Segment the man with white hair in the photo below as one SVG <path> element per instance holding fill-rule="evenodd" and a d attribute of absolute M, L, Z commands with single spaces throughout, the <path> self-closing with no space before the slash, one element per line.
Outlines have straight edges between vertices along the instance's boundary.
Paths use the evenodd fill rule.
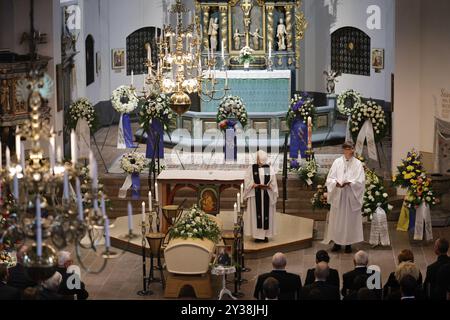
<path fill-rule="evenodd" d="M 343 274 L 343 283 L 342 294 L 344 297 L 350 293 L 351 291 L 355 289 L 355 279 L 359 276 L 368 276 L 367 271 L 368 261 L 369 261 L 367 252 L 361 250 L 356 253 L 353 260 L 355 268 L 351 271 Z"/>
<path fill-rule="evenodd" d="M 58 291 L 59 294 L 72 297 L 76 296 L 76 300 L 85 300 L 89 297 L 89 293 L 85 290 L 85 284 L 81 280 L 78 274 L 76 274 L 74 270 L 68 272 L 68 267 L 74 266 L 70 251 L 60 251 L 58 254 L 58 265 L 57 270 L 62 276 L 62 281 Z"/>
<path fill-rule="evenodd" d="M 278 194 L 277 180 L 275 171 L 269 163 L 267 153 L 261 150 L 256 153 L 257 159 L 257 163 L 249 167 L 246 173 L 244 183 L 245 186 L 243 198 L 247 200 L 247 210 L 244 217 L 245 219 L 244 228 L 245 234 L 254 238 L 256 242 L 268 242 L 275 234 L 275 217 Z"/>
<path fill-rule="evenodd" d="M 277 280 L 279 284 L 279 290 L 278 300 L 299 300 L 302 287 L 300 275 L 289 273 L 286 270 L 287 260 L 285 255 L 282 253 L 277 253 L 272 257 L 272 262 L 273 270 L 269 273 L 263 274 L 258 277 L 256 284 L 254 293 L 254 297 L 259 300 L 265 300 L 263 289 L 264 284 L 265 280 L 269 278 L 273 278 Z"/>
<path fill-rule="evenodd" d="M 43 282 L 42 281 L 42 286 L 39 292 L 39 299 L 42 300 L 64 300 L 64 296 L 58 294 L 58 291 L 63 279 L 62 275 L 58 272 L 55 272 L 52 277 L 51 277 Z"/>

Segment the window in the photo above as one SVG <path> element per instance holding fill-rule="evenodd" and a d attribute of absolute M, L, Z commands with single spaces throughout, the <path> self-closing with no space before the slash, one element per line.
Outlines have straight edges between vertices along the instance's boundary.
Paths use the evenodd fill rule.
<path fill-rule="evenodd" d="M 147 49 L 146 44 L 150 43 L 151 47 L 152 59 L 153 65 L 156 66 L 158 61 L 157 60 L 157 48 L 155 36 L 155 32 L 157 33 L 157 37 L 161 35 L 161 29 L 154 27 L 145 27 L 135 31 L 127 37 L 126 42 L 127 71 L 127 75 L 131 75 L 132 70 L 135 75 L 140 74 L 147 74 L 147 68 L 145 64 L 147 57 Z"/>
<path fill-rule="evenodd" d="M 88 35 L 85 41 L 85 47 L 86 55 L 85 53 L 86 65 L 86 85 L 88 86 L 94 82 L 95 80 L 95 65 L 94 58 L 95 60 L 94 49 L 94 40 L 92 36 L 93 35 Z"/>

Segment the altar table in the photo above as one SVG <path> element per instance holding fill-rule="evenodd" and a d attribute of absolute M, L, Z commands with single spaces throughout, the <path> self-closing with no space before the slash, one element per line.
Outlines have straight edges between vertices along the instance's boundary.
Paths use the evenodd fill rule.
<path fill-rule="evenodd" d="M 206 170 L 164 170 L 157 178 L 161 208 L 167 205 L 173 204 L 174 198 L 177 191 L 183 188 L 188 188 L 198 192 L 201 185 L 215 185 L 219 187 L 219 193 L 228 188 L 234 187 L 238 190 L 240 189 L 240 185 L 244 182 L 245 171 Z M 161 231 L 165 233 L 167 230 L 167 223 L 160 210 L 159 214 L 161 223 Z"/>
<path fill-rule="evenodd" d="M 226 77 L 228 77 L 228 85 L 231 90 L 227 94 L 241 97 L 246 106 L 247 112 L 253 113 L 256 112 L 278 112 L 287 110 L 291 97 L 291 70 L 275 70 L 271 72 L 264 70 L 252 70 L 248 71 L 240 70 L 230 70 L 225 73 L 224 71 L 215 71 L 215 77 L 217 80 L 217 89 L 223 89 Z M 213 101 L 207 102 L 201 102 L 201 112 L 216 112 L 220 101 Z"/>

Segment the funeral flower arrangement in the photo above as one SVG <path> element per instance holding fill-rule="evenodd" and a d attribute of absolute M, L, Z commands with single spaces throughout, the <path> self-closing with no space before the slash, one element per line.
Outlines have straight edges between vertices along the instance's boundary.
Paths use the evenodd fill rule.
<path fill-rule="evenodd" d="M 382 208 L 386 213 L 390 212 L 393 207 L 388 202 L 388 194 L 385 189 L 382 178 L 378 176 L 375 172 L 367 168 L 365 169 L 366 185 L 365 192 L 363 200 L 362 215 L 369 218 L 371 220 L 373 215 L 376 211 L 378 207 Z"/>
<path fill-rule="evenodd" d="M 373 128 L 375 142 L 378 142 L 382 140 L 386 134 L 387 128 L 387 124 L 384 111 L 382 107 L 373 101 L 368 101 L 365 103 L 360 103 L 355 106 L 351 114 L 350 131 L 355 141 L 357 140 L 360 131 L 366 121 L 367 120 L 371 121 Z"/>
<path fill-rule="evenodd" d="M 161 93 L 154 96 L 147 100 L 142 100 L 139 104 L 139 125 L 147 131 L 153 119 L 158 119 L 162 124 L 165 131 L 169 131 L 170 124 L 175 117 L 173 112 L 169 106 L 169 99 L 167 95 Z"/>
<path fill-rule="evenodd" d="M 297 174 L 298 174 L 300 180 L 308 186 L 312 185 L 315 181 L 318 173 L 318 165 L 315 159 L 311 158 L 312 159 L 307 159 L 303 165 L 297 170 Z"/>
<path fill-rule="evenodd" d="M 83 166 L 80 170 L 80 177 L 79 175 L 80 183 L 81 195 L 83 203 L 83 208 L 88 208 L 93 207 L 92 200 L 91 192 L 92 180 L 89 173 L 89 166 Z M 107 196 L 104 190 L 104 186 L 98 179 L 98 194 L 97 192 L 98 205 L 100 208 L 102 195 L 105 199 L 105 207 L 111 210 L 112 206 L 111 200 Z"/>
<path fill-rule="evenodd" d="M 247 126 L 248 121 L 248 116 L 245 105 L 241 98 L 237 96 L 232 96 L 230 95 L 223 98 L 219 105 L 216 120 L 222 130 L 229 128 L 233 128 L 239 121 L 243 127 Z"/>
<path fill-rule="evenodd" d="M 313 198 L 311 198 L 311 202 L 313 210 L 318 209 L 325 209 L 329 210 L 330 208 L 330 204 L 328 204 L 327 199 L 327 188 L 326 186 L 318 185 L 317 187 L 317 191 L 313 196 Z"/>
<path fill-rule="evenodd" d="M 243 64 L 246 63 L 250 63 L 254 61 L 255 59 L 253 56 L 254 50 L 248 46 L 244 46 L 240 51 L 239 56 L 239 63 Z"/>
<path fill-rule="evenodd" d="M 195 204 L 193 207 L 183 214 L 183 215 L 170 231 L 169 239 L 177 238 L 188 239 L 186 238 L 208 239 L 217 244 L 221 238 L 221 232 L 215 221 L 214 221 L 203 211 Z"/>
<path fill-rule="evenodd" d="M 2 251 L 0 251 L 0 264 L 6 265 L 7 268 L 10 268 L 15 266 L 17 262 L 8 251 L 4 250 Z"/>
<path fill-rule="evenodd" d="M 412 208 L 412 207 L 416 208 L 420 206 L 424 202 L 431 207 L 437 203 L 437 200 L 434 193 L 432 189 L 432 180 L 425 175 L 427 174 L 422 173 L 409 188 L 409 189 L 405 198 L 405 201 L 408 208 Z"/>
<path fill-rule="evenodd" d="M 75 129 L 77 125 L 78 119 L 85 119 L 89 127 L 94 130 L 97 125 L 97 118 L 95 110 L 91 102 L 86 98 L 80 98 L 70 105 L 68 112 L 67 120 L 67 124 L 69 129 Z"/>
<path fill-rule="evenodd" d="M 129 113 L 133 111 L 137 108 L 139 101 L 134 91 L 131 87 L 127 86 L 121 86 L 113 91 L 111 99 L 112 104 L 115 110 L 120 113 Z"/>
<path fill-rule="evenodd" d="M 408 152 L 406 159 L 402 159 L 401 164 L 397 168 L 397 173 L 392 179 L 394 186 L 404 188 L 408 188 L 416 183 L 418 177 L 422 175 L 424 171 L 421 159 L 421 157 L 414 149 Z"/>
<path fill-rule="evenodd" d="M 141 173 L 149 165 L 149 161 L 148 160 L 143 153 L 140 153 L 133 151 L 132 152 L 126 153 L 123 155 L 120 161 L 120 165 L 121 169 L 125 172 L 129 174 Z"/>
<path fill-rule="evenodd" d="M 290 107 L 286 116 L 287 126 L 291 129 L 295 119 L 301 119 L 306 125 L 307 123 L 308 117 L 311 117 L 313 121 L 316 113 L 316 109 L 313 102 L 313 99 L 306 94 L 303 95 L 295 94 L 293 99 L 291 99 Z"/>
<path fill-rule="evenodd" d="M 362 99 L 361 94 L 351 89 L 346 91 L 345 91 L 338 96 L 337 101 L 337 105 L 338 111 L 342 114 L 346 116 L 350 116 L 351 115 L 353 110 L 357 105 L 361 103 Z"/>

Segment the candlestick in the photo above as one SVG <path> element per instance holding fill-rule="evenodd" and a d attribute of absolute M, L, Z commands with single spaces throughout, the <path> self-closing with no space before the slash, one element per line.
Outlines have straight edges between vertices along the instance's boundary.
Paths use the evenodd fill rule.
<path fill-rule="evenodd" d="M 103 216 L 106 216 L 106 209 L 105 202 L 105 198 L 104 194 L 102 194 L 101 199 L 101 208 Z"/>
<path fill-rule="evenodd" d="M 16 155 L 18 163 L 20 161 L 21 149 L 21 135 L 19 133 L 19 129 L 17 126 L 16 131 L 15 141 Z"/>
<path fill-rule="evenodd" d="M 149 211 L 151 214 L 152 210 L 152 194 L 150 190 L 148 194 L 149 207 Z"/>
<path fill-rule="evenodd" d="M 55 152 L 56 140 L 55 135 L 52 128 L 51 133 L 52 131 L 49 143 L 49 152 L 50 168 L 52 174 L 54 172 L 55 162 Z"/>
<path fill-rule="evenodd" d="M 36 235 L 37 251 L 37 255 L 38 257 L 42 257 L 42 233 L 41 214 L 41 204 L 40 197 L 39 194 L 36 198 Z"/>
<path fill-rule="evenodd" d="M 145 203 L 143 200 L 142 205 L 142 223 L 144 224 L 146 222 L 145 213 Z"/>
<path fill-rule="evenodd" d="M 107 250 L 111 247 L 110 242 L 109 222 L 109 219 L 106 215 L 105 218 L 105 226 L 104 224 L 105 230 L 105 246 Z"/>
<path fill-rule="evenodd" d="M 312 118 L 310 117 L 308 117 L 308 145 L 308 149 L 311 149 L 312 147 Z"/>
<path fill-rule="evenodd" d="M 79 221 L 83 221 L 84 219 L 84 211 L 81 193 L 81 188 L 80 181 L 78 177 L 76 177 L 76 195 L 77 199 L 78 217 Z"/>
<path fill-rule="evenodd" d="M 22 169 L 22 172 L 25 173 L 25 149 L 24 144 L 22 141 L 20 144 L 21 147 L 20 148 L 21 152 L 20 161 Z"/>
<path fill-rule="evenodd" d="M 132 206 L 131 202 L 128 202 L 128 228 L 130 232 L 131 233 L 133 229 L 133 221 Z"/>
<path fill-rule="evenodd" d="M 6 170 L 9 171 L 10 167 L 10 150 L 8 146 L 6 148 Z"/>
<path fill-rule="evenodd" d="M 72 163 L 74 166 L 77 162 L 78 160 L 78 153 L 77 140 L 77 136 L 75 130 L 72 130 L 71 133 L 71 157 Z"/>
<path fill-rule="evenodd" d="M 94 156 L 92 151 L 90 151 L 89 159 L 90 161 L 90 177 L 92 181 L 92 188 L 95 190 L 99 189 L 98 188 L 97 168 L 97 163 Z"/>
<path fill-rule="evenodd" d="M 225 40 L 222 40 L 222 43 L 221 54 L 223 61 L 225 59 L 224 48 L 225 44 Z"/>
<path fill-rule="evenodd" d="M 157 203 L 159 200 L 158 184 L 159 183 L 155 182 L 155 197 Z"/>
<path fill-rule="evenodd" d="M 240 212 L 241 202 L 241 195 L 239 192 L 237 195 L 237 211 Z"/>
<path fill-rule="evenodd" d="M 243 197 L 244 193 L 244 186 L 243 182 L 240 186 L 241 194 L 242 198 L 241 196 L 241 203 L 243 203 L 243 201 L 244 195 Z"/>
<path fill-rule="evenodd" d="M 13 195 L 16 200 L 20 199 L 19 198 L 19 191 L 18 176 L 17 171 L 14 175 L 13 182 Z"/>
<path fill-rule="evenodd" d="M 62 153 L 61 146 L 59 146 L 58 145 L 56 154 L 57 158 L 57 162 L 60 163 L 62 162 Z"/>
<path fill-rule="evenodd" d="M 233 221 L 235 225 L 237 222 L 237 203 L 234 204 L 234 208 Z"/>

